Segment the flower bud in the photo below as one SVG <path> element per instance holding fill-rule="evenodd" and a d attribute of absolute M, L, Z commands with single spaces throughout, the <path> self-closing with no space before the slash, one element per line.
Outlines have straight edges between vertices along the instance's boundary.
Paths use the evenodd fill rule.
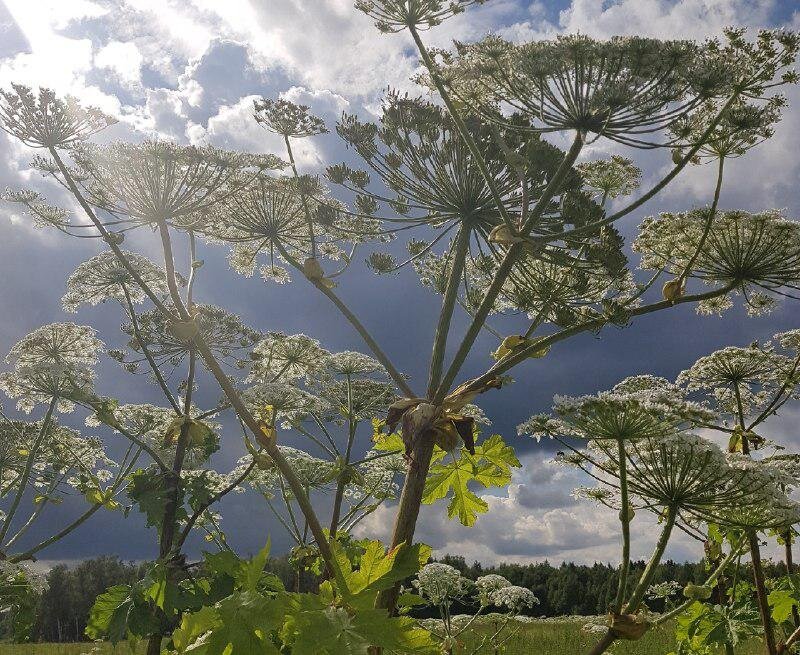
<path fill-rule="evenodd" d="M 684 289 L 684 282 L 682 278 L 676 278 L 665 283 L 663 287 L 662 293 L 664 300 L 674 303 L 677 300 L 683 295 Z"/>
<path fill-rule="evenodd" d="M 684 597 L 690 600 L 701 601 L 709 599 L 712 592 L 712 587 L 705 585 L 696 585 L 692 583 L 688 583 L 683 590 Z"/>

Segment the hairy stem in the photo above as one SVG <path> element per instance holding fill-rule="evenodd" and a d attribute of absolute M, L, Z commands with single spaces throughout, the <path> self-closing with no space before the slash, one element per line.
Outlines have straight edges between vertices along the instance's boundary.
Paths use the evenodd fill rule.
<path fill-rule="evenodd" d="M 309 281 L 335 305 L 340 312 L 355 329 L 378 361 L 383 365 L 395 383 L 407 397 L 415 397 L 405 378 L 395 367 L 391 361 L 358 318 L 335 293 L 321 281 L 306 277 Z M 278 244 L 279 252 L 292 267 L 305 275 L 302 265 Z"/>
<path fill-rule="evenodd" d="M 481 330 L 518 258 L 524 251 L 523 243 L 515 243 L 508 248 L 487 290 L 461 343 L 436 392 L 435 400 L 440 400 L 446 395 L 472 348 Z M 578 134 L 554 175 L 543 191 L 541 197 L 532 210 L 522 230 L 523 235 L 527 233 L 552 199 L 558 192 L 565 177 L 580 153 L 583 143 L 582 137 Z"/>
<path fill-rule="evenodd" d="M 273 439 L 266 438 L 256 419 L 245 405 L 241 397 L 223 370 L 201 335 L 197 335 L 194 340 L 198 352 L 237 414 L 270 456 L 289 485 L 307 522 L 327 567 L 332 571 L 341 590 L 346 594 L 347 586 L 333 554 L 331 547 L 303 485 L 291 465 L 286 459 Z"/>
<path fill-rule="evenodd" d="M 413 543 L 413 538 L 422 500 L 424 488 L 433 452 L 434 444 L 432 438 L 417 433 L 414 437 L 410 461 L 397 512 L 391 544 L 392 548 L 404 543 L 409 544 Z M 376 600 L 376 606 L 394 612 L 398 595 L 399 587 L 395 586 L 388 590 L 381 592 Z"/>
<path fill-rule="evenodd" d="M 480 389 L 485 384 L 500 375 L 504 374 L 520 363 L 527 360 L 531 354 L 578 334 L 591 330 L 602 328 L 606 323 L 606 319 L 600 318 L 575 325 L 543 338 L 530 346 L 521 349 L 500 360 L 483 374 L 470 382 L 465 391 Z M 733 287 L 731 285 L 705 293 L 683 296 L 673 302 L 665 300 L 631 309 L 628 313 L 631 317 L 643 315 L 669 308 L 684 303 L 697 302 L 718 297 L 731 291 Z"/>
<path fill-rule="evenodd" d="M 199 506 L 188 520 L 179 537 L 176 543 L 176 547 L 182 547 L 195 523 L 205 510 L 220 500 L 235 489 L 250 475 L 256 464 L 254 459 L 244 470 L 241 474 L 228 485 Z"/>
<path fill-rule="evenodd" d="M 622 610 L 627 587 L 627 583 L 630 565 L 630 512 L 627 479 L 627 459 L 624 439 L 617 439 L 619 467 L 620 495 L 621 508 L 619 517 L 622 531 L 622 556 L 616 597 L 613 606 L 613 612 L 618 615 Z"/>
<path fill-rule="evenodd" d="M 655 548 L 648 562 L 632 595 L 625 608 L 625 613 L 633 613 L 637 611 L 653 579 L 657 567 L 663 556 L 674 526 L 677 515 L 677 510 L 671 506 L 667 510 L 667 514 L 664 521 L 664 525 Z"/>
<path fill-rule="evenodd" d="M 784 551 L 785 563 L 787 571 L 787 575 L 791 576 L 794 572 L 793 555 L 793 550 L 792 546 L 793 540 L 793 534 L 791 529 L 787 529 L 783 535 L 784 545 Z M 800 627 L 800 616 L 797 605 L 794 605 L 792 609 L 792 614 L 795 627 Z"/>
<path fill-rule="evenodd" d="M 719 201 L 723 179 L 725 157 L 719 157 L 718 164 L 718 171 L 716 184 L 713 198 L 708 217 L 702 234 L 695 251 L 681 273 L 678 279 L 684 281 L 691 272 L 693 266 L 700 255 L 710 232 L 715 218 Z"/>
<path fill-rule="evenodd" d="M 440 381 L 448 336 L 461 278 L 464 268 L 470 240 L 470 229 L 462 226 L 457 235 L 454 247 L 451 251 L 451 268 L 449 273 L 443 298 L 441 311 L 435 334 L 430 366 L 428 390 L 428 397 L 432 397 Z"/>
<path fill-rule="evenodd" d="M 347 481 L 353 444 L 355 439 L 357 424 L 354 418 L 352 408 L 352 386 L 349 374 L 347 380 L 348 412 L 348 439 L 343 461 L 343 465 L 338 477 L 329 533 L 332 540 L 334 539 L 337 533 L 340 521 L 345 486 Z"/>
<path fill-rule="evenodd" d="M 132 299 L 126 285 L 121 284 L 124 294 L 129 315 L 131 319 L 131 326 L 135 337 L 152 371 L 157 382 L 168 401 L 178 415 L 182 414 L 178 404 L 170 390 L 161 372 L 141 334 L 138 321 Z"/>
<path fill-rule="evenodd" d="M 764 640 L 768 655 L 776 655 L 777 651 L 774 632 L 765 583 L 765 579 L 761 559 L 760 546 L 756 532 L 753 530 L 747 530 L 747 537 L 753 570 L 753 575 L 760 615 L 764 631 Z"/>
<path fill-rule="evenodd" d="M 301 199 L 309 231 L 309 236 L 311 243 L 311 256 L 316 257 L 317 250 L 314 229 L 314 223 L 308 205 L 308 201 L 305 193 L 301 193 Z M 294 156 L 289 137 L 284 134 L 284 140 L 292 171 L 295 179 L 299 179 L 299 175 Z"/>

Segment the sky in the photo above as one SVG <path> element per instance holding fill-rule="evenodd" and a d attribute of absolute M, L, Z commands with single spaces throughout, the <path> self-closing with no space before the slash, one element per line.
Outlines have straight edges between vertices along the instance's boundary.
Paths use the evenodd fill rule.
<path fill-rule="evenodd" d="M 254 96 L 282 97 L 308 105 L 332 127 L 343 110 L 373 119 L 387 87 L 414 92 L 410 79 L 420 66 L 408 35 L 383 36 L 345 0 L 0 0 L 0 88 L 13 81 L 68 93 L 121 119 L 100 140 L 154 137 L 256 152 L 281 152 L 278 140 L 258 127 L 250 115 Z M 575 474 L 548 464 L 554 446 L 516 437 L 516 425 L 533 413 L 548 410 L 553 394 L 577 395 L 606 389 L 628 375 L 647 372 L 673 378 L 697 358 L 725 345 L 743 345 L 800 324 L 800 305 L 782 304 L 768 317 L 750 318 L 738 308 L 721 317 L 699 317 L 687 306 L 643 317 L 626 329 L 611 328 L 557 345 L 546 358 L 528 363 L 515 372 L 516 383 L 501 393 L 487 394 L 481 403 L 496 431 L 514 445 L 523 463 L 507 490 L 485 495 L 491 509 L 471 530 L 447 520 L 444 503 L 423 508 L 416 538 L 432 545 L 438 554 L 449 552 L 488 563 L 503 561 L 617 561 L 619 533 L 612 515 L 571 497 L 571 488 L 583 483 Z M 719 34 L 726 25 L 800 28 L 795 0 L 582 0 L 564 1 L 492 0 L 424 34 L 429 46 L 447 47 L 453 40 L 475 40 L 492 31 L 517 42 L 579 32 L 599 38 L 622 35 L 701 39 Z M 119 309 L 109 305 L 71 315 L 60 309 L 65 278 L 78 264 L 102 249 L 99 243 L 34 229 L 12 206 L 0 206 L 0 354 L 39 324 L 70 320 L 93 325 L 111 347 L 121 344 Z M 200 255 L 206 262 L 196 288 L 202 301 L 223 305 L 259 329 L 307 333 L 331 350 L 363 349 L 359 340 L 329 303 L 301 280 L 285 287 L 240 277 L 228 268 L 224 249 L 206 248 Z M 427 352 L 440 300 L 421 288 L 412 271 L 379 280 L 357 265 L 338 288 L 398 365 L 420 386 L 427 363 L 415 353 Z M 790 105 L 773 139 L 728 166 L 720 207 L 753 211 L 778 207 L 794 218 L 800 214 L 800 91 L 788 90 Z M 42 555 L 48 561 L 67 561 L 109 553 L 136 560 L 155 556 L 155 536 L 134 513 L 127 521 L 107 511 Z M 259 498 L 248 494 L 227 498 L 221 508 L 231 545 L 244 553 L 256 551 L 271 534 L 275 552 L 287 549 L 288 541 Z M 667 190 L 619 225 L 628 238 L 644 216 L 663 210 L 683 210 L 709 203 L 714 170 L 699 166 L 683 173 Z M 74 209 L 73 203 L 27 167 L 33 153 L 0 132 L 0 188 L 28 186 L 42 190 L 53 203 Z M 298 163 L 305 172 L 314 172 L 350 156 L 333 133 L 298 145 Z M 101 369 L 101 390 L 130 402 L 156 401 L 154 388 L 108 364 Z M 668 153 L 644 154 L 597 141 L 581 157 L 596 158 L 619 152 L 634 159 L 644 171 L 646 188 L 669 168 Z M 800 410 L 787 410 L 770 424 L 772 438 L 800 447 L 796 426 Z M 385 539 L 390 535 L 394 506 L 377 511 L 363 526 L 363 533 Z M 28 538 L 32 542 L 82 509 L 78 500 L 68 502 Z M 481 373 L 495 344 L 482 338 L 462 373 L 464 377 Z M 226 471 L 241 454 L 241 441 L 233 435 L 214 457 L 213 466 Z M 700 558 L 698 546 L 677 535 L 666 555 L 678 560 Z M 145 233 L 128 238 L 126 246 L 157 258 L 154 241 Z M 631 554 L 641 558 L 652 549 L 649 529 L 636 530 Z M 214 403 L 219 392 L 203 388 L 198 402 Z M 459 316 L 454 329 L 463 330 L 466 322 Z"/>

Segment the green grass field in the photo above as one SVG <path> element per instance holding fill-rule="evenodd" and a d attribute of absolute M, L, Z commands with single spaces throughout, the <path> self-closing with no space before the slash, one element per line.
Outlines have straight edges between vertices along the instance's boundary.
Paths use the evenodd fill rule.
<path fill-rule="evenodd" d="M 533 623 L 525 626 L 507 641 L 502 655 L 581 655 L 587 653 L 599 638 L 595 635 L 587 634 L 581 631 L 580 624 L 572 623 L 555 624 L 551 623 Z M 617 642 L 613 647 L 613 655 L 664 655 L 674 650 L 674 634 L 670 627 L 651 630 L 639 642 Z M 757 642 L 737 648 L 736 655 L 761 655 L 762 650 Z M 471 654 L 475 636 L 470 634 L 470 638 L 464 640 L 465 652 Z M 492 648 L 484 648 L 479 655 L 494 655 Z"/>
<path fill-rule="evenodd" d="M 503 655 L 580 655 L 587 652 L 597 638 L 581 632 L 579 624 L 573 623 L 534 623 L 526 625 L 507 642 Z M 127 644 L 121 644 L 114 648 L 109 644 L 83 644 L 0 644 L 0 655 L 132 655 Z M 613 648 L 614 655 L 664 655 L 673 649 L 672 632 L 666 629 L 659 629 L 648 633 L 641 641 L 634 643 L 619 643 Z M 758 643 L 736 649 L 737 655 L 760 655 L 761 651 Z M 456 655 L 472 652 L 471 646 L 477 643 L 478 635 L 472 633 L 464 641 L 464 650 L 457 651 Z M 494 650 L 484 648 L 479 655 L 494 655 Z M 142 650 L 135 655 L 141 655 Z"/>

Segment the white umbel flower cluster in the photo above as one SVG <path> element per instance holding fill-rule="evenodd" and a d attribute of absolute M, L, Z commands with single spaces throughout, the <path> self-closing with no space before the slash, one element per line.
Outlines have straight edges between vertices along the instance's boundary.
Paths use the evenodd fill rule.
<path fill-rule="evenodd" d="M 459 598 L 463 597 L 468 593 L 471 583 L 468 579 L 462 576 L 458 570 L 449 565 L 441 563 L 431 563 L 425 565 L 419 572 L 417 578 L 413 583 L 419 594 L 431 604 L 438 606 L 446 605 Z"/>

